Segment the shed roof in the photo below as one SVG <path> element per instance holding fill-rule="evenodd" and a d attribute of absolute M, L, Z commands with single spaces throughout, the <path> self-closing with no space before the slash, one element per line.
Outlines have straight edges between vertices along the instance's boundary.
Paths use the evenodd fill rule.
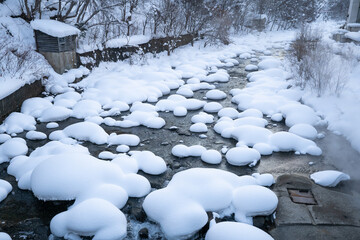
<path fill-rule="evenodd" d="M 63 37 L 74 35 L 78 35 L 80 32 L 80 30 L 70 25 L 54 20 L 47 20 L 39 19 L 37 20 L 31 21 L 31 25 L 34 30 L 38 30 L 51 36 L 60 38 Z"/>

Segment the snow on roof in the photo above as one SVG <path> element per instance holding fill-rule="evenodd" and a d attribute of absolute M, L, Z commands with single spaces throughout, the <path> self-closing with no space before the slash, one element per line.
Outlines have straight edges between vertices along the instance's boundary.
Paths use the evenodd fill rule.
<path fill-rule="evenodd" d="M 34 30 L 38 30 L 47 34 L 54 37 L 64 37 L 74 35 L 78 35 L 80 32 L 80 30 L 72 26 L 58 21 L 52 20 L 41 20 L 37 20 L 31 21 L 31 25 Z"/>

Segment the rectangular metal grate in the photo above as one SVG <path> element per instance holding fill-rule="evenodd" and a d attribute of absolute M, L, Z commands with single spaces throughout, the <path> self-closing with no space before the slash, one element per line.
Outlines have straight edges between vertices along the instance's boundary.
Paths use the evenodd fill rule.
<path fill-rule="evenodd" d="M 312 205 L 317 205 L 317 203 L 311 191 L 312 190 L 294 189 L 288 189 L 288 192 L 290 196 L 290 198 L 294 203 Z"/>

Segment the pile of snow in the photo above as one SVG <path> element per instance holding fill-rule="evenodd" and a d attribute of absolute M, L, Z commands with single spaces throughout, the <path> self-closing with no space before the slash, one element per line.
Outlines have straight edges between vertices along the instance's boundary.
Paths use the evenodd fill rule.
<path fill-rule="evenodd" d="M 232 148 L 226 152 L 226 158 L 229 164 L 237 166 L 243 166 L 248 165 L 251 167 L 255 166 L 260 159 L 261 157 L 260 153 L 255 149 L 244 147 L 235 147 L 237 148 Z"/>
<path fill-rule="evenodd" d="M 11 139 L 11 136 L 7 134 L 3 134 L 5 133 L 1 134 L 0 135 L 0 143 L 3 143 L 8 140 Z"/>
<path fill-rule="evenodd" d="M 199 123 L 210 124 L 214 122 L 214 116 L 210 114 L 208 114 L 204 112 L 201 112 L 197 114 L 192 117 L 191 120 L 194 123 Z"/>
<path fill-rule="evenodd" d="M 207 211 L 220 212 L 227 210 L 227 214 L 235 213 L 238 220 L 245 220 L 249 223 L 252 216 L 270 214 L 275 210 L 278 202 L 276 195 L 266 188 L 261 186 L 244 188 L 248 185 L 258 185 L 258 180 L 251 176 L 239 176 L 222 170 L 214 169 L 193 168 L 188 170 L 177 173 L 173 177 L 166 188 L 154 191 L 145 198 L 143 205 L 145 211 L 149 218 L 159 223 L 164 233 L 168 239 L 174 239 L 189 238 L 204 226 L 208 220 Z M 261 175 L 257 177 L 261 178 Z"/>
<path fill-rule="evenodd" d="M 211 90 L 206 93 L 206 98 L 212 100 L 221 100 L 226 98 L 227 97 L 226 93 L 220 90 L 216 89 L 212 90 Z"/>
<path fill-rule="evenodd" d="M 117 38 L 109 40 L 106 43 L 106 47 L 111 48 L 118 48 L 127 45 L 136 45 L 146 43 L 151 40 L 151 38 L 150 36 L 140 35 L 134 35 L 128 38 L 122 37 L 124 38 Z"/>
<path fill-rule="evenodd" d="M 200 157 L 206 150 L 206 148 L 200 145 L 195 145 L 188 147 L 186 145 L 180 144 L 175 146 L 172 149 L 172 154 L 177 157 L 181 158 L 193 156 L 191 157 Z"/>
<path fill-rule="evenodd" d="M 10 236 L 6 233 L 4 232 L 0 232 L 0 239 L 5 240 L 12 240 Z"/>
<path fill-rule="evenodd" d="M 204 81 L 212 83 L 215 82 L 223 82 L 221 83 L 228 82 L 230 78 L 230 77 L 226 70 L 222 69 L 221 69 L 214 73 L 207 76 L 206 77 Z"/>
<path fill-rule="evenodd" d="M 72 26 L 59 21 L 51 20 L 46 19 L 46 20 L 42 19 L 38 19 L 30 22 L 31 26 L 34 30 L 38 30 L 51 36 L 55 37 L 60 38 L 73 35 L 78 35 L 80 32 L 80 30 Z"/>
<path fill-rule="evenodd" d="M 245 69 L 247 71 L 257 71 L 258 70 L 258 66 L 251 64 L 250 64 L 246 66 Z"/>
<path fill-rule="evenodd" d="M 172 95 L 167 98 L 168 99 L 163 99 L 159 101 L 156 105 L 157 108 L 161 111 L 174 111 L 176 108 L 181 107 L 185 108 L 187 111 L 192 110 L 197 110 L 202 108 L 206 103 L 207 102 L 196 99 L 187 99 L 184 97 L 180 95 Z"/>
<path fill-rule="evenodd" d="M 127 222 L 125 216 L 116 206 L 105 200 L 97 198 L 90 198 L 74 206 L 67 211 L 58 214 L 50 221 L 50 231 L 57 237 L 65 237 L 71 239 L 79 239 L 78 235 L 95 236 L 91 239 L 99 240 L 106 239 L 123 239 L 127 234 Z"/>
<path fill-rule="evenodd" d="M 35 130 L 36 121 L 35 121 L 34 117 L 31 116 L 26 114 L 15 112 L 14 112 L 10 114 L 0 126 L 0 133 L 4 133 L 5 132 L 9 134 L 15 134 L 23 132 L 24 130 L 28 131 Z"/>
<path fill-rule="evenodd" d="M 281 65 L 281 61 L 273 57 L 268 57 L 266 58 L 260 62 L 258 63 L 258 67 L 260 70 L 264 70 L 272 68 L 279 68 Z"/>
<path fill-rule="evenodd" d="M 335 187 L 339 182 L 343 181 L 350 180 L 350 176 L 349 175 L 339 171 L 331 170 L 324 170 L 326 171 L 322 171 L 314 173 L 310 175 L 311 179 L 317 184 L 327 187 Z"/>
<path fill-rule="evenodd" d="M 0 164 L 4 162 L 8 162 L 11 159 L 15 157 L 20 155 L 24 155 L 28 152 L 28 148 L 25 140 L 21 138 L 11 138 L 7 140 L 2 144 L 0 146 Z"/>
<path fill-rule="evenodd" d="M 131 134 L 121 134 L 117 135 L 116 133 L 111 133 L 109 136 L 107 141 L 110 146 L 113 145 L 122 145 L 131 146 L 135 146 L 139 145 L 140 141 L 140 139 L 137 135 Z"/>
<path fill-rule="evenodd" d="M 201 122 L 197 122 L 199 123 L 195 123 L 191 125 L 189 130 L 192 132 L 197 133 L 206 133 L 208 130 L 207 126 L 205 126 L 207 125 Z"/>
<path fill-rule="evenodd" d="M 280 112 L 282 113 L 285 118 L 285 122 L 288 127 L 292 127 L 296 124 L 308 124 L 313 126 L 318 123 L 321 119 L 317 115 L 313 109 L 305 105 L 298 103 L 290 103 L 279 108 Z"/>
<path fill-rule="evenodd" d="M 236 109 L 229 107 L 225 107 L 227 108 L 223 108 L 218 112 L 218 116 L 221 118 L 222 117 L 228 117 L 234 119 L 238 117 L 239 113 Z"/>
<path fill-rule="evenodd" d="M 217 240 L 221 239 L 232 240 L 273 240 L 273 238 L 268 234 L 260 229 L 255 227 L 248 224 L 235 222 L 219 222 L 221 223 L 211 225 L 209 230 L 206 235 L 205 240 Z"/>
<path fill-rule="evenodd" d="M 289 130 L 290 133 L 293 133 L 304 138 L 306 138 L 312 140 L 316 139 L 316 138 L 318 134 L 317 130 L 311 125 L 307 124 L 294 124 Z"/>
<path fill-rule="evenodd" d="M 0 202 L 3 201 L 12 190 L 12 187 L 10 183 L 4 180 L 0 179 Z"/>
<path fill-rule="evenodd" d="M 126 116 L 123 117 L 124 120 L 117 123 L 116 122 L 115 126 L 125 127 L 124 128 L 143 125 L 144 126 L 149 128 L 158 129 L 162 128 L 166 123 L 164 119 L 160 117 L 159 116 L 158 112 L 154 111 L 141 111 L 135 110 L 137 111 L 133 111 L 130 115 Z"/>
<path fill-rule="evenodd" d="M 212 149 L 204 151 L 201 155 L 201 160 L 209 164 L 218 164 L 222 161 L 222 157 L 221 153 L 215 150 Z"/>
<path fill-rule="evenodd" d="M 54 140 L 61 140 L 65 138 L 73 138 L 80 141 L 88 141 L 99 145 L 107 143 L 109 135 L 106 133 L 102 127 L 94 123 L 90 122 L 80 122 L 68 126 L 63 130 L 58 130 L 53 132 L 49 135 L 49 139 Z"/>
<path fill-rule="evenodd" d="M 216 113 L 220 111 L 223 107 L 220 103 L 216 102 L 209 102 L 205 104 L 203 108 L 205 112 L 212 113 Z"/>
<path fill-rule="evenodd" d="M 30 131 L 26 133 L 26 138 L 30 140 L 43 140 L 47 138 L 47 135 L 45 133 L 37 131 Z"/>
<path fill-rule="evenodd" d="M 136 173 L 140 170 L 148 174 L 154 175 L 158 175 L 164 173 L 167 169 L 165 161 L 160 157 L 149 151 L 131 151 L 129 156 L 125 154 L 120 154 L 111 161 L 119 166 L 120 166 L 124 173 Z"/>
<path fill-rule="evenodd" d="M 360 42 L 360 32 L 348 32 L 347 34 L 346 32 L 344 36 L 347 38 L 357 42 Z"/>

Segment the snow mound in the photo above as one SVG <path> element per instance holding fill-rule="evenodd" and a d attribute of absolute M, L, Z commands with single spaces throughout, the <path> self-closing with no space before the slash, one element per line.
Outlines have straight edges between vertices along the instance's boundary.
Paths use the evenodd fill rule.
<path fill-rule="evenodd" d="M 10 236 L 6 233 L 4 232 L 0 232 L 0 239 L 3 240 L 12 240 Z"/>
<path fill-rule="evenodd" d="M 175 174 L 167 187 L 150 193 L 145 199 L 143 203 L 143 207 L 148 217 L 153 220 L 159 223 L 167 239 L 182 239 L 189 238 L 204 226 L 208 220 L 207 211 L 219 212 L 229 208 L 229 211 L 240 212 L 246 216 L 255 214 L 257 208 L 261 214 L 270 212 L 268 200 L 270 199 L 267 188 L 253 190 L 249 188 L 249 194 L 254 197 L 258 196 L 257 201 L 257 207 L 252 204 L 249 198 L 246 199 L 247 191 L 242 191 L 244 196 L 238 200 L 234 197 L 234 193 L 241 192 L 241 190 L 237 191 L 237 189 L 247 185 L 258 185 L 257 179 L 251 176 L 238 176 L 232 173 L 226 171 L 215 169 L 193 168 Z M 238 209 L 236 208 L 241 201 L 246 202 L 247 206 L 242 206 Z"/>
<path fill-rule="evenodd" d="M 311 125 L 307 124 L 294 124 L 289 130 L 290 133 L 293 133 L 304 138 L 306 138 L 312 140 L 316 139 L 318 134 L 317 130 Z"/>
<path fill-rule="evenodd" d="M 47 135 L 45 133 L 37 131 L 30 131 L 26 133 L 26 138 L 30 140 L 42 140 L 47 139 Z"/>
<path fill-rule="evenodd" d="M 25 140 L 21 138 L 10 138 L 2 144 L 0 146 L 0 164 L 4 162 L 8 162 L 11 159 L 15 157 L 20 155 L 24 155 L 28 152 L 28 148 Z"/>
<path fill-rule="evenodd" d="M 275 240 L 271 236 L 262 230 L 253 226 L 244 223 L 232 222 L 220 222 L 220 223 L 212 225 L 206 235 L 205 240 L 217 240 L 221 239 L 226 240 Z"/>
<path fill-rule="evenodd" d="M 205 112 L 212 113 L 216 113 L 220 111 L 223 107 L 220 103 L 216 102 L 208 102 L 210 103 L 206 103 L 203 108 Z"/>
<path fill-rule="evenodd" d="M 184 86 L 180 87 L 177 91 L 176 94 L 181 95 L 187 98 L 190 98 L 194 96 L 194 93 L 192 89 L 186 86 Z"/>
<path fill-rule="evenodd" d="M 48 99 L 37 97 L 33 97 L 35 98 L 30 98 L 24 101 L 21 107 L 21 113 L 32 116 L 35 118 L 39 118 L 42 112 L 42 111 L 52 106 L 52 104 Z"/>
<path fill-rule="evenodd" d="M 39 122 L 43 122 L 62 121 L 67 119 L 68 118 L 72 115 L 72 110 L 62 106 L 52 106 L 43 110 L 38 118 Z"/>
<path fill-rule="evenodd" d="M 130 127 L 142 125 L 149 128 L 158 129 L 162 128 L 166 123 L 164 119 L 158 116 L 160 115 L 155 111 L 141 111 L 135 110 L 137 111 L 133 111 L 130 115 L 124 117 L 123 116 L 124 120 L 115 125 L 122 127 Z"/>
<path fill-rule="evenodd" d="M 201 122 L 197 122 L 199 123 L 192 124 L 190 127 L 190 131 L 196 133 L 204 133 L 208 131 L 208 129 L 206 125 L 207 124 L 205 124 Z"/>
<path fill-rule="evenodd" d="M 324 170 L 326 171 L 322 171 L 311 174 L 310 177 L 316 184 L 327 187 L 335 187 L 339 182 L 343 181 L 350 180 L 350 176 L 349 175 L 339 171 L 331 170 Z"/>
<path fill-rule="evenodd" d="M 240 112 L 238 116 L 239 118 L 248 117 L 252 117 L 263 118 L 263 114 L 260 110 L 251 108 L 250 109 L 246 109 L 246 110 L 241 112 L 241 114 Z"/>
<path fill-rule="evenodd" d="M 233 119 L 238 118 L 239 113 L 236 109 L 229 107 L 225 107 L 227 108 L 222 108 L 218 113 L 218 115 L 221 119 L 221 117 L 225 117 L 225 116 Z"/>
<path fill-rule="evenodd" d="M 50 129 L 59 127 L 59 124 L 55 122 L 49 122 L 51 123 L 47 123 L 46 128 Z"/>
<path fill-rule="evenodd" d="M 231 149 L 227 151 L 226 156 L 227 161 L 232 165 L 239 166 L 244 166 L 248 165 L 251 167 L 255 166 L 260 159 L 261 157 L 260 153 L 255 149 L 244 147 L 237 147 L 235 148 L 231 148 Z"/>
<path fill-rule="evenodd" d="M 179 106 L 175 108 L 173 112 L 174 116 L 178 117 L 182 117 L 187 115 L 187 109 L 185 107 Z"/>
<path fill-rule="evenodd" d="M 221 153 L 215 150 L 211 149 L 212 150 L 207 150 L 202 153 L 201 156 L 201 160 L 209 164 L 218 164 L 222 161 L 222 157 Z"/>
<path fill-rule="evenodd" d="M 158 102 L 157 101 L 156 107 L 161 111 L 174 111 L 175 108 L 179 107 L 183 107 L 187 109 L 188 111 L 191 110 L 197 110 L 203 107 L 206 103 L 207 102 L 196 99 L 191 99 L 193 98 L 187 99 L 180 95 L 172 95 L 167 98 L 168 99 L 163 99 Z"/>
<path fill-rule="evenodd" d="M 245 70 L 246 71 L 257 71 L 258 70 L 258 66 L 257 66 L 253 64 L 248 64 L 250 65 L 246 65 Z"/>
<path fill-rule="evenodd" d="M 288 127 L 292 127 L 296 124 L 301 124 L 299 123 L 308 124 L 314 126 L 320 120 L 319 116 L 317 116 L 313 109 L 305 105 L 297 103 L 293 104 L 291 103 L 281 107 L 279 110 L 280 110 L 285 118 L 285 122 Z"/>
<path fill-rule="evenodd" d="M 191 156 L 196 157 L 200 157 L 206 150 L 206 148 L 200 145 L 195 145 L 188 147 L 186 145 L 181 144 L 174 146 L 172 149 L 172 154 L 177 157 L 182 158 Z"/>
<path fill-rule="evenodd" d="M 191 119 L 192 122 L 195 123 L 199 123 L 210 124 L 214 122 L 214 116 L 210 114 L 208 114 L 204 112 L 200 112 L 199 114 L 194 115 Z"/>
<path fill-rule="evenodd" d="M 109 202 L 105 200 L 96 198 L 90 198 L 71 208 L 67 211 L 58 214 L 51 220 L 50 225 L 51 232 L 58 237 L 74 238 L 79 235 L 94 236 L 92 239 L 97 240 L 114 240 L 123 239 L 127 233 L 127 222 L 124 214 L 119 209 Z"/>
<path fill-rule="evenodd" d="M 223 82 L 228 82 L 230 77 L 226 70 L 222 69 L 221 69 L 214 73 L 207 76 L 206 77 L 204 81 L 212 83 L 215 82 L 220 82 L 225 83 Z"/>
<path fill-rule="evenodd" d="M 26 114 L 15 112 L 13 112 L 6 118 L 2 125 L 0 125 L 0 133 L 4 133 L 5 132 L 9 134 L 15 134 L 23 132 L 24 130 L 28 131 L 35 130 L 36 121 L 35 121 L 34 117 L 31 116 Z"/>
<path fill-rule="evenodd" d="M 118 152 L 125 153 L 129 151 L 130 149 L 130 147 L 126 145 L 122 144 L 124 145 L 121 145 L 117 146 L 116 151 Z"/>
<path fill-rule="evenodd" d="M 102 110 L 102 108 L 99 102 L 93 100 L 85 99 L 87 100 L 82 100 L 78 102 L 74 105 L 73 110 L 72 116 L 79 119 L 84 119 L 88 117 L 96 116 L 100 115 L 99 114 Z"/>
<path fill-rule="evenodd" d="M 227 97 L 226 93 L 222 91 L 217 89 L 215 89 L 208 91 L 206 94 L 206 98 L 212 100 L 221 100 L 226 98 Z"/>
<path fill-rule="evenodd" d="M 0 202 L 3 201 L 12 190 L 12 187 L 10 183 L 4 180 L 0 179 Z"/>
<path fill-rule="evenodd" d="M 111 133 L 107 141 L 110 146 L 113 145 L 121 145 L 134 146 L 138 146 L 140 142 L 140 138 L 136 135 L 132 134 L 122 134 L 118 135 L 115 133 Z"/>
<path fill-rule="evenodd" d="M 11 136 L 7 134 L 0 134 L 0 143 L 3 143 L 12 138 L 11 137 Z"/>
<path fill-rule="evenodd" d="M 107 143 L 109 135 L 105 132 L 103 128 L 96 124 L 91 122 L 81 122 L 70 125 L 63 130 L 60 130 L 52 132 L 48 137 L 52 140 L 60 140 L 64 138 L 70 137 L 81 141 L 88 141 L 99 145 Z"/>
<path fill-rule="evenodd" d="M 146 173 L 153 175 L 158 175 L 164 173 L 167 169 L 165 161 L 160 157 L 149 151 L 132 151 L 128 153 L 131 155 L 131 158 L 134 158 L 137 162 L 139 169 L 140 170 L 144 171 Z"/>
<path fill-rule="evenodd" d="M 260 70 L 264 70 L 272 68 L 279 68 L 281 65 L 281 61 L 277 59 L 272 57 L 269 57 L 259 62 L 258 67 Z"/>

